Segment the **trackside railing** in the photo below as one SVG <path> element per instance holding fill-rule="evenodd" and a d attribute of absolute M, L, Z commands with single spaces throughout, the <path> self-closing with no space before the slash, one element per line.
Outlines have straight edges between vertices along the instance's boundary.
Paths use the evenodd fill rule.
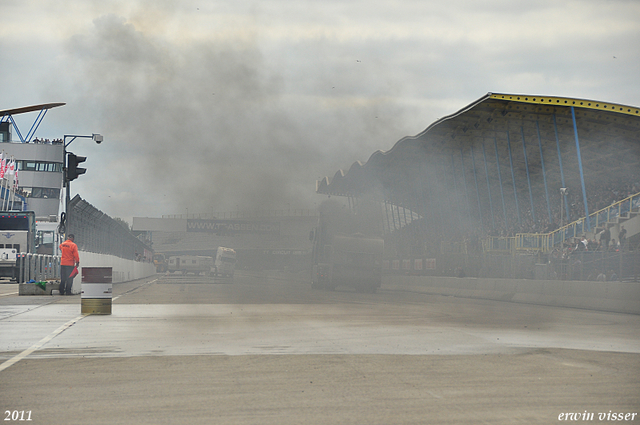
<path fill-rule="evenodd" d="M 588 231 L 595 232 L 596 228 L 601 227 L 606 223 L 620 217 L 625 216 L 631 217 L 631 213 L 637 213 L 640 206 L 640 192 L 589 215 L 588 219 L 581 218 L 550 233 L 539 234 L 531 233 L 520 233 L 513 237 L 496 237 L 490 236 L 483 241 L 484 252 L 504 253 L 511 252 L 550 252 L 556 247 L 561 246 L 568 240 L 585 235 Z"/>
<path fill-rule="evenodd" d="M 514 252 L 516 246 L 515 237 L 490 236 L 483 240 L 483 251 L 488 252 L 499 254 L 509 254 Z"/>
<path fill-rule="evenodd" d="M 547 250 L 551 250 L 554 247 L 562 244 L 567 240 L 584 235 L 589 229 L 593 232 L 599 227 L 608 222 L 636 211 L 640 206 L 640 193 L 638 193 L 589 215 L 588 220 L 580 219 L 549 234 L 550 238 L 548 244 Z"/>
<path fill-rule="evenodd" d="M 36 282 L 60 278 L 60 257 L 58 256 L 37 254 L 21 253 L 17 260 L 17 264 L 19 271 L 19 283 L 28 282 L 32 280 Z"/>

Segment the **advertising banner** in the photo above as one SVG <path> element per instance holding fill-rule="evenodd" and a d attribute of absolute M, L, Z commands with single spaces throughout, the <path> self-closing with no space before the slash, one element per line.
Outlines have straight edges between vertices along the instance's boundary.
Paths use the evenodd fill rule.
<path fill-rule="evenodd" d="M 250 234 L 259 234 L 280 235 L 280 222 L 240 220 L 219 220 L 197 219 L 187 219 L 187 232 L 202 232 L 215 233 L 219 235 Z"/>

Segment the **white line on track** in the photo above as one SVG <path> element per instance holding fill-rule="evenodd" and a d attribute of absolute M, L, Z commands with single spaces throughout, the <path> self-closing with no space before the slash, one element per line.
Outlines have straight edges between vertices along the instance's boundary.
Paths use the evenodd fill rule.
<path fill-rule="evenodd" d="M 47 336 L 42 339 L 37 343 L 10 359 L 1 364 L 0 365 L 0 372 L 8 368 L 18 362 L 43 346 L 65 330 L 72 326 L 87 315 L 80 315 L 64 324 Z M 159 280 L 155 279 L 113 298 L 113 302 L 122 296 L 136 291 Z"/>
<path fill-rule="evenodd" d="M 73 325 L 84 317 L 86 315 L 80 315 L 64 324 L 47 336 L 42 339 L 37 343 L 10 359 L 1 364 L 0 365 L 0 372 L 6 369 L 40 348 L 59 334 Z"/>

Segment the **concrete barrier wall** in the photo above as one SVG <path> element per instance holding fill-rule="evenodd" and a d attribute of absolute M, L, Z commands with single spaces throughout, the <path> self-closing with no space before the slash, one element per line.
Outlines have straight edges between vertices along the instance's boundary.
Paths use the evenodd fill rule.
<path fill-rule="evenodd" d="M 128 260 L 109 255 L 79 251 L 80 261 L 79 274 L 74 279 L 72 290 L 73 293 L 81 293 L 81 287 L 82 267 L 111 267 L 113 274 L 113 283 L 129 281 L 138 279 L 150 276 L 156 273 L 155 266 L 151 263 Z"/>
<path fill-rule="evenodd" d="M 466 278 L 416 276 L 384 276 L 381 289 L 394 290 L 404 290 L 435 294 L 513 302 L 547 305 L 561 307 L 571 307 L 623 313 L 640 314 L 640 283 L 612 282 L 558 281 L 543 280 Z"/>

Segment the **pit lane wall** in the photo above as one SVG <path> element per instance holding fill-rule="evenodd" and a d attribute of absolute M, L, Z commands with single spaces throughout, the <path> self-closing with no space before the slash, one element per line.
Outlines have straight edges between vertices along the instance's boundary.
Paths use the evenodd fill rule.
<path fill-rule="evenodd" d="M 565 281 L 514 279 L 469 278 L 385 275 L 383 279 L 381 290 L 401 290 L 451 296 L 544 305 L 559 307 L 569 307 L 603 311 L 623 313 L 640 314 L 640 282 L 611 282 Z"/>
<path fill-rule="evenodd" d="M 106 254 L 100 254 L 89 252 L 79 251 L 80 262 L 79 273 L 74 279 L 72 290 L 73 294 L 77 294 L 81 292 L 82 271 L 82 267 L 112 267 L 112 282 L 115 283 L 130 281 L 150 276 L 156 274 L 156 270 L 154 264 L 149 262 L 129 260 Z"/>

